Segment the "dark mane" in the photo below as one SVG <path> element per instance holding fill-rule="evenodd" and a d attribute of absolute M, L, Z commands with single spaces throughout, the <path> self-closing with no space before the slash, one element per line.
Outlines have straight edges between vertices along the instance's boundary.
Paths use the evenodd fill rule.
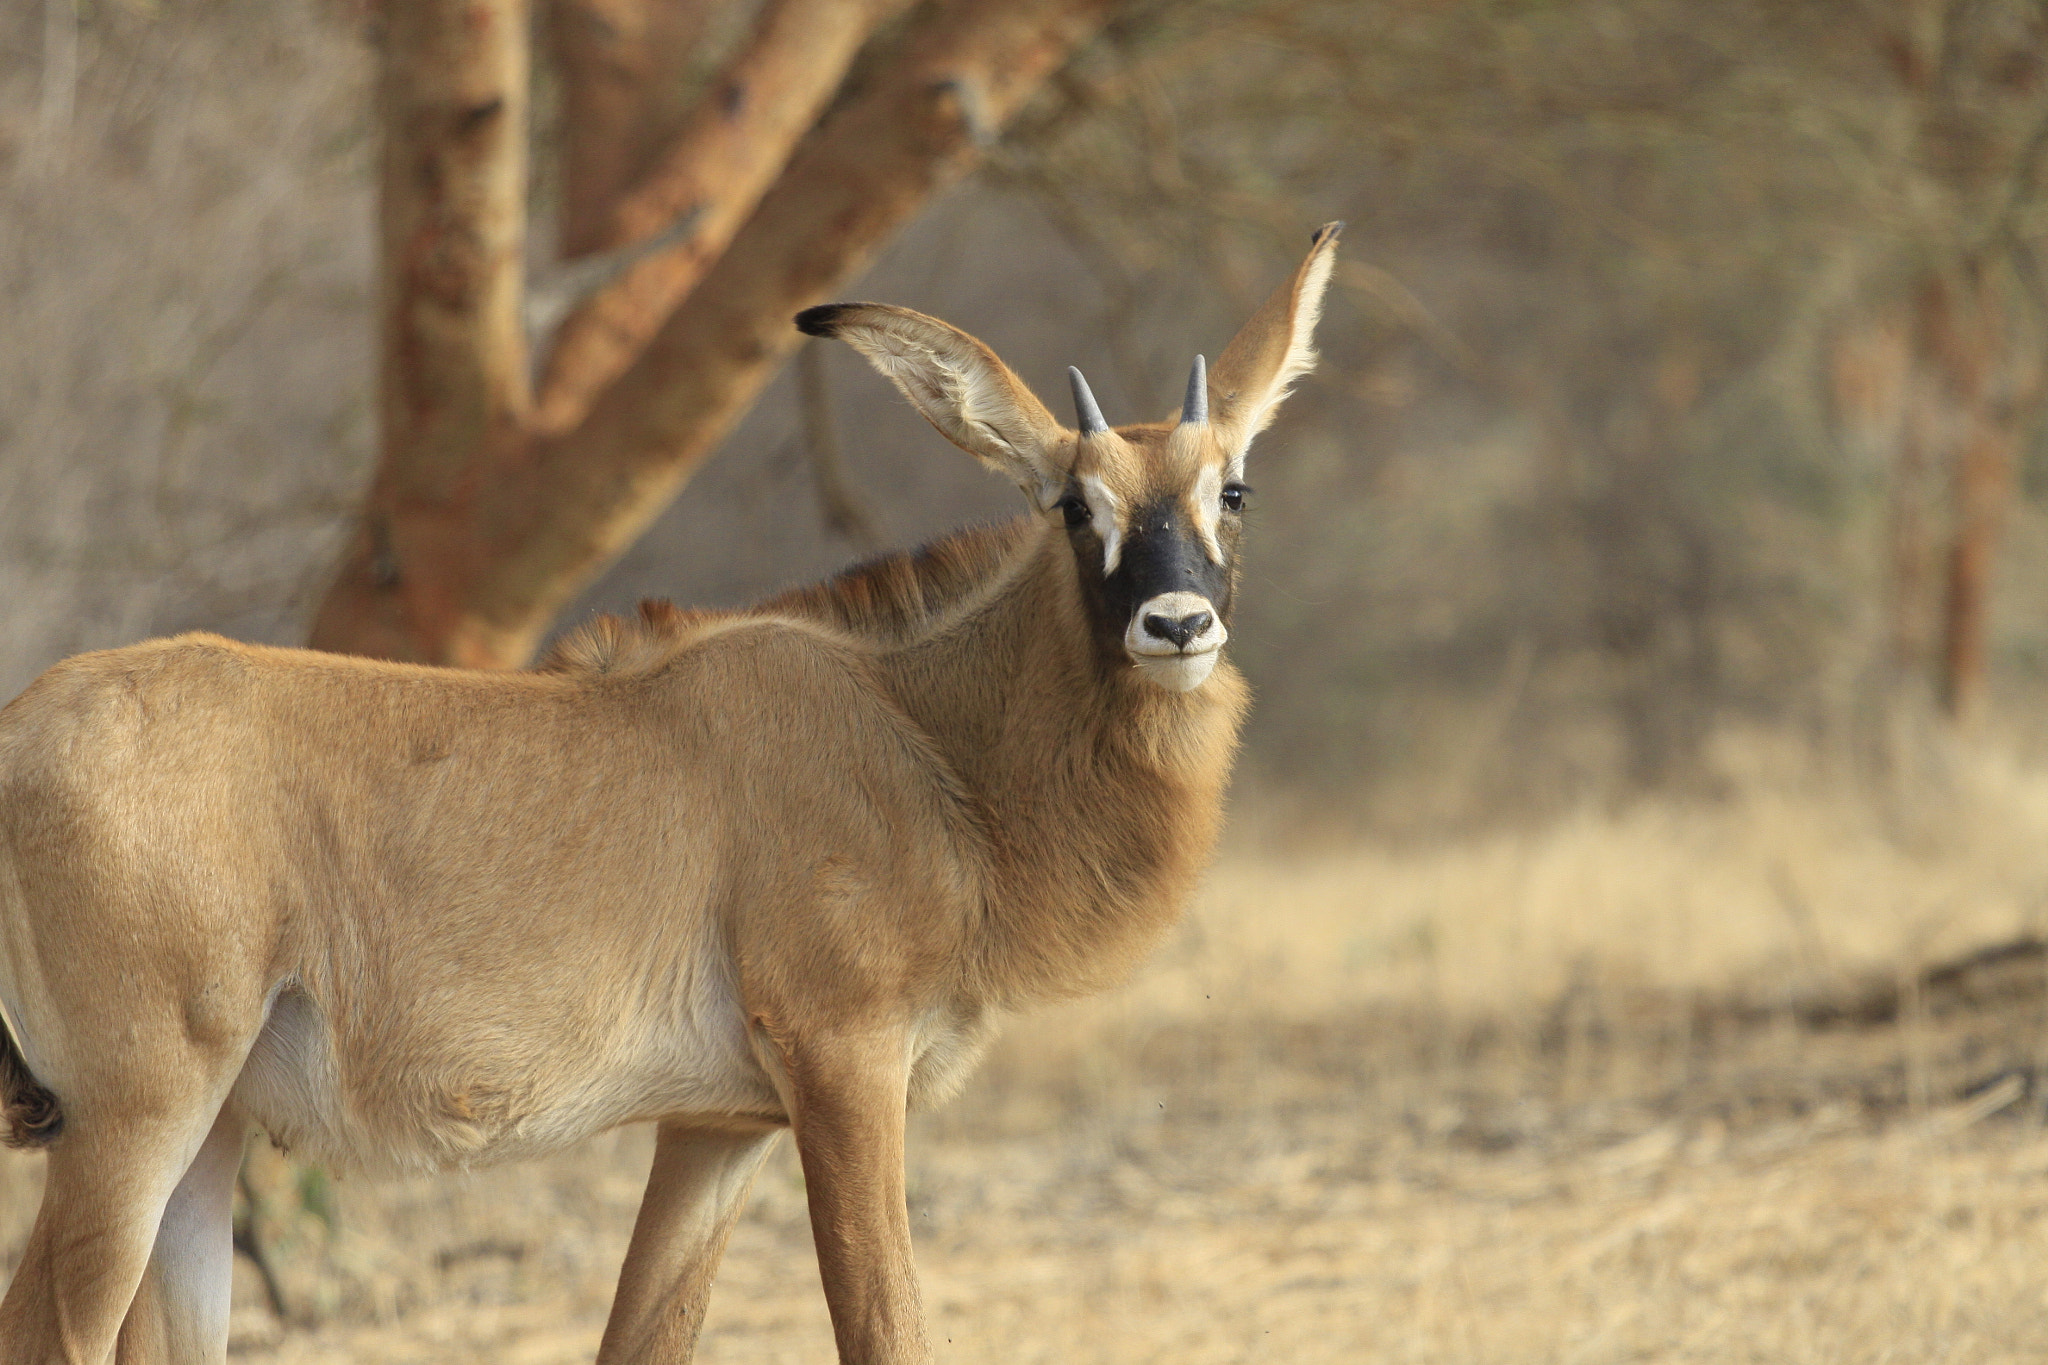
<path fill-rule="evenodd" d="M 604 614 L 563 635 L 535 666 L 538 672 L 606 675 L 634 671 L 661 662 L 697 625 L 716 618 L 717 613 L 681 609 L 663 599 L 646 599 L 640 602 L 637 619 Z"/>
<path fill-rule="evenodd" d="M 1008 522 L 967 528 L 908 551 L 883 555 L 856 565 L 822 582 L 786 591 L 749 609 L 749 614 L 792 615 L 822 621 L 862 638 L 895 643 L 916 635 L 920 627 L 968 595 L 994 572 L 1027 536 L 1033 523 L 1022 518 Z"/>
<path fill-rule="evenodd" d="M 660 598 L 641 602 L 637 619 L 605 614 L 564 635 L 535 667 L 542 672 L 600 674 L 630 672 L 659 663 L 703 625 L 717 620 L 760 615 L 794 616 L 819 621 L 865 639 L 891 644 L 912 638 L 924 624 L 968 595 L 1004 562 L 1032 529 L 1028 518 L 968 528 L 906 552 L 891 553 L 862 562 L 822 582 L 785 591 L 741 611 L 730 613 L 682 609 Z"/>

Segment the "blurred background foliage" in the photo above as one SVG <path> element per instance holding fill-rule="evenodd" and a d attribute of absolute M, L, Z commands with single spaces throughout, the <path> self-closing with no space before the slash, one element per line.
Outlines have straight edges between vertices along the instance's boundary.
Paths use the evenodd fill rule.
<path fill-rule="evenodd" d="M 2002 742 L 2032 748 L 2047 656 L 2048 527 L 2038 405 L 2048 108 L 2042 6 L 2021 1 L 1681 1 L 1139 0 L 1057 75 L 970 182 L 929 209 L 855 292 L 933 311 L 984 337 L 1049 397 L 1068 362 L 1087 368 L 1114 422 L 1164 414 L 1192 351 L 1216 349 L 1327 218 L 1351 223 L 1322 341 L 1326 360 L 1253 459 L 1256 516 L 1237 652 L 1261 695 L 1246 751 L 1248 782 L 1291 820 L 1423 835 L 1661 789 L 1712 795 L 1761 762 L 1910 780 L 1952 712 Z M 8 692 L 62 654 L 184 628 L 295 642 L 331 571 L 373 458 L 373 7 L 347 0 L 54 0 L 0 13 L 0 460 L 0 608 Z M 1013 505 L 851 360 L 830 352 L 808 360 L 863 516 L 826 515 L 795 387 L 780 380 L 716 460 L 566 619 L 653 593 L 730 603 Z M 1986 663 L 1952 677 L 1953 560 L 1990 554 Z M 533 136 L 555 135 L 544 71 Z M 543 224 L 558 190 L 543 173 L 532 191 Z"/>

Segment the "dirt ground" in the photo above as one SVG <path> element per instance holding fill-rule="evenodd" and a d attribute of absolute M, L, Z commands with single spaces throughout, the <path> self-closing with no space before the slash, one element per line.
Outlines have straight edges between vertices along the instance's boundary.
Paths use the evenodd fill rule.
<path fill-rule="evenodd" d="M 1696 1039 L 1662 1032 L 1662 1058 L 1616 1055 L 1634 1040 L 1588 1043 L 1573 1077 L 1560 1050 L 1535 1053 L 1527 1087 L 1430 1086 L 1358 1056 L 1404 1026 L 1365 1018 L 1286 1038 L 1285 1064 L 1207 1073 L 1229 1091 L 1184 1081 L 1235 1041 L 1197 1031 L 1154 1034 L 1141 1099 L 1028 1133 L 930 1125 L 918 1140 L 912 1175 L 927 1302 L 947 1361 L 2034 1361 L 2048 1352 L 2048 1142 L 2026 1062 L 2041 1032 L 2038 989 L 2020 1006 L 1967 1010 L 1922 1037 L 1935 1104 L 1917 1111 L 1905 1094 L 1907 1041 L 1897 1020 L 1816 1029 L 1776 1020 L 1700 1020 Z M 313 1331 L 280 1336 L 264 1309 L 246 1307 L 238 1320 L 245 1359 L 272 1361 L 568 1362 L 592 1358 L 647 1145 L 637 1134 L 576 1160 L 446 1186 L 425 1182 L 379 1193 L 375 1280 L 385 1303 Z M 707 1361 L 821 1361 L 833 1358 L 793 1164 L 771 1170 L 726 1261 L 701 1357 Z M 1408 1032 L 1401 1049 L 1423 1077 L 1444 1075 L 1426 1040 Z M 1463 1064 L 1505 1078 L 1485 1039 L 1465 1039 Z"/>
<path fill-rule="evenodd" d="M 1125 992 L 1019 1021 L 960 1100 L 915 1122 L 909 1174 L 926 1302 L 942 1361 L 1066 1362 L 2005 1361 L 2048 1357 L 2048 964 L 2039 933 L 2048 857 L 2036 788 L 2006 789 L 1990 815 L 1908 837 L 1861 812 L 1800 799 L 1590 817 L 1578 826 L 1436 849 L 1243 858 L 1221 866 L 1187 933 Z M 278 1322 L 250 1265 L 240 1265 L 233 1351 L 240 1362 L 548 1365 L 592 1359 L 650 1151 L 648 1134 L 625 1130 L 550 1162 L 437 1179 L 326 1185 L 265 1149 L 252 1159 L 250 1188 L 293 1322 Z M 764 1175 L 725 1261 L 699 1358 L 710 1363 L 832 1359 L 796 1167 L 785 1146 Z M 0 1161 L 0 1245 L 10 1260 L 34 1208 L 37 1159 Z"/>

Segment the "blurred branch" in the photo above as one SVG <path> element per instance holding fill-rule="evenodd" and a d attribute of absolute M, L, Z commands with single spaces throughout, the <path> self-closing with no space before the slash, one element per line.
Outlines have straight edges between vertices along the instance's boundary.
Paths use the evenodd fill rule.
<path fill-rule="evenodd" d="M 822 342 L 814 338 L 801 346 L 796 356 L 796 380 L 803 424 L 803 438 L 825 528 L 854 542 L 863 552 L 872 552 L 881 546 L 872 513 L 845 478 L 842 454 L 833 418 Z"/>
<path fill-rule="evenodd" d="M 1090 271 L 1103 297 L 1099 313 L 1117 377 L 1126 393 L 1140 400 L 1154 391 L 1157 377 L 1134 343 L 1132 323 L 1139 298 L 1139 283 L 1123 258 L 1089 219 L 1084 206 L 1058 187 L 1039 181 L 1033 184 L 1053 226 Z M 1013 183 L 1034 183 L 1028 179 L 1012 176 Z"/>
<path fill-rule="evenodd" d="M 36 123 L 30 146 L 29 165 L 32 172 L 44 172 L 61 162 L 72 127 L 78 72 L 79 21 L 78 0 L 43 0 L 43 40 Z"/>
<path fill-rule="evenodd" d="M 292 1321 L 287 1300 L 277 1276 L 259 1226 L 263 1205 L 254 1188 L 245 1163 L 237 1173 L 237 1186 L 243 1200 L 243 1216 L 233 1222 L 232 1243 L 234 1251 L 247 1259 L 255 1270 L 263 1287 L 267 1303 L 280 1324 Z"/>
<path fill-rule="evenodd" d="M 2024 256 L 2029 245 L 2022 224 L 2028 210 L 2039 206 L 2041 186 L 2040 173 L 2044 161 L 2048 161 L 2048 109 L 2044 109 L 2042 115 L 2034 121 L 2015 159 L 2003 205 L 1994 217 L 1991 231 L 1992 243 L 2001 248 Z"/>
<path fill-rule="evenodd" d="M 646 253 L 562 325 L 542 371 L 534 423 L 540 432 L 559 435 L 575 427 L 604 387 L 620 375 L 729 244 L 838 87 L 865 40 L 906 0 L 767 0 L 749 43 L 712 82 L 672 143 L 586 239 L 594 249 L 615 249 L 652 238 L 686 215 L 694 215 L 695 231 L 673 244 Z"/>
<path fill-rule="evenodd" d="M 548 32 L 562 84 L 560 251 L 568 259 L 603 249 L 618 202 L 680 128 L 682 114 L 672 93 L 686 88 L 685 73 L 715 11 L 728 6 L 732 0 L 549 0 Z"/>
<path fill-rule="evenodd" d="M 703 213 L 702 204 L 690 207 L 658 235 L 611 250 L 579 257 L 528 278 L 522 308 L 522 319 L 529 347 L 536 354 L 544 354 L 557 328 L 566 316 L 648 257 L 681 243 L 692 235 Z"/>
<path fill-rule="evenodd" d="M 1371 298 L 1416 332 L 1445 360 L 1470 376 L 1482 376 L 1488 368 L 1482 358 L 1433 313 L 1399 278 L 1383 268 L 1361 260 L 1349 259 L 1339 263 L 1335 282 Z"/>
<path fill-rule="evenodd" d="M 801 338 L 787 319 L 858 274 L 878 248 L 943 188 L 962 176 L 981 155 L 975 129 L 955 91 L 963 84 L 978 89 L 986 122 L 1002 128 L 1043 80 L 1103 19 L 1114 0 L 951 0 L 932 11 L 900 54 L 802 148 L 733 244 L 626 374 L 600 397 L 583 426 L 543 448 L 526 478 L 504 488 L 495 522 L 514 529 L 494 546 L 491 571 L 474 589 L 472 634 L 485 657 L 522 658 L 575 586 L 632 540 L 717 444 Z"/>

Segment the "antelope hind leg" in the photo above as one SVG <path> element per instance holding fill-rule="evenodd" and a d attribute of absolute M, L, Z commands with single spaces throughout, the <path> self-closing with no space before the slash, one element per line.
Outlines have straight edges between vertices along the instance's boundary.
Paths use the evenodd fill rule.
<path fill-rule="evenodd" d="M 717 1265 L 758 1169 L 780 1133 L 779 1129 L 703 1130 L 664 1126 L 658 1131 L 656 1153 L 598 1356 L 599 1365 L 686 1365 L 693 1355 Z"/>
<path fill-rule="evenodd" d="M 0 1365 L 105 1365 L 121 1338 L 121 1364 L 144 1360 L 219 1362 L 225 1355 L 226 1302 L 200 1306 L 191 1293 L 206 1277 L 204 1258 L 180 1258 L 175 1270 L 166 1262 L 142 1308 L 156 1335 L 121 1333 L 156 1248 L 174 1195 L 180 1198 L 177 1227 L 191 1228 L 218 1166 L 221 1143 L 214 1109 L 209 1107 L 175 1116 L 121 1121 L 90 1113 L 67 1113 L 64 1132 L 50 1149 L 43 1200 L 17 1270 L 0 1305 Z M 195 1168 L 201 1173 L 188 1187 L 184 1177 Z"/>
<path fill-rule="evenodd" d="M 149 1262 L 121 1330 L 115 1357 L 117 1365 L 216 1365 L 226 1358 L 232 1290 L 232 1199 L 249 1127 L 232 1103 L 221 1111 L 199 1152 L 173 1192 L 160 1219 Z"/>

